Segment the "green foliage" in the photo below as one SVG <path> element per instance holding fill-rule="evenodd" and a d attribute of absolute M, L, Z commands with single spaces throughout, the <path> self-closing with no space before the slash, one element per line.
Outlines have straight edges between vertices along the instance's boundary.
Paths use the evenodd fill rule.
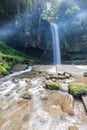
<path fill-rule="evenodd" d="M 84 94 L 87 94 L 87 85 L 83 83 L 71 83 L 70 85 L 69 83 L 68 89 L 69 87 L 69 92 L 74 96 L 80 96 Z"/>
<path fill-rule="evenodd" d="M 11 48 L 2 41 L 0 41 L 0 52 L 7 55 L 14 56 L 25 56 L 23 54 Z"/>
<path fill-rule="evenodd" d="M 8 73 L 8 72 L 5 68 L 0 65 L 0 75 L 7 75 Z"/>
<path fill-rule="evenodd" d="M 25 55 L 7 46 L 4 42 L 0 41 L 0 57 L 3 57 L 1 58 L 2 60 L 2 61 L 0 65 L 0 75 L 4 75 L 8 74 L 8 70 L 12 68 L 13 65 L 19 62 L 23 62 L 26 58 Z"/>

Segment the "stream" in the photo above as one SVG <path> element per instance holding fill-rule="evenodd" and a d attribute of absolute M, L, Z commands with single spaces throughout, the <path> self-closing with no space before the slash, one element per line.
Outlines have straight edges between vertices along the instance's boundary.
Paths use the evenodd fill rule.
<path fill-rule="evenodd" d="M 18 76 L 31 71 L 32 70 L 32 66 L 29 66 L 28 69 L 22 71 L 16 72 L 13 73 L 8 75 L 3 78 L 0 78 L 0 84 L 7 80 L 8 80 L 13 77 Z"/>
<path fill-rule="evenodd" d="M 45 80 L 45 74 L 39 75 L 38 75 L 34 73 L 34 76 L 30 77 L 29 77 L 31 74 L 24 78 L 17 78 L 15 77 L 21 74 L 23 74 L 23 76 L 26 72 L 30 72 L 32 68 L 31 66 L 28 70 L 24 70 L 24 71 L 12 74 L 6 77 L 5 76 L 5 81 L 3 77 L 1 80 L 0 78 L 1 83 L 0 88 L 0 130 L 83 130 L 87 130 L 87 117 L 86 112 L 84 108 L 83 104 L 80 100 L 76 99 L 75 99 L 68 93 L 63 92 L 58 90 L 46 90 L 43 86 L 43 84 Z M 22 96 L 26 91 L 30 93 L 31 94 L 31 98 L 30 99 L 26 99 Z M 64 80 L 62 84 L 62 81 L 61 84 L 64 88 L 64 84 L 67 89 L 67 82 L 64 83 Z M 15 76 L 14 80 L 12 80 L 12 76 L 13 77 Z M 17 79 L 17 82 L 14 81 Z"/>

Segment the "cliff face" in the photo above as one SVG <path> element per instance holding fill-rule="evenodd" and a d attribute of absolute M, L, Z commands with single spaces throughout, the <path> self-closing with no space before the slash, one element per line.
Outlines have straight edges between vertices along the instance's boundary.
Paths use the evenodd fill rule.
<path fill-rule="evenodd" d="M 15 1 L 15 2 L 8 0 L 10 1 L 5 1 L 5 4 L 2 0 L 0 3 L 0 10 L 1 20 L 0 25 L 1 29 L 0 40 L 4 41 L 5 42 L 10 46 L 18 50 L 23 51 L 26 53 L 28 53 L 31 48 L 35 50 L 35 48 L 37 49 L 46 50 L 44 49 L 49 50 L 51 47 L 51 39 L 50 22 L 49 24 L 48 20 L 44 20 L 41 15 L 42 15 L 43 11 L 43 9 L 42 4 L 39 4 L 39 2 L 33 2 L 28 0 L 20 1 Z"/>

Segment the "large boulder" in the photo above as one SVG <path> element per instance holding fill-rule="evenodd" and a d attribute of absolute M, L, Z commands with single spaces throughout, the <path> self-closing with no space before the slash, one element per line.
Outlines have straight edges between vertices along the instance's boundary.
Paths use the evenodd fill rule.
<path fill-rule="evenodd" d="M 68 85 L 69 91 L 73 96 L 80 96 L 86 94 L 87 94 L 87 85 L 83 83 L 71 83 Z"/>

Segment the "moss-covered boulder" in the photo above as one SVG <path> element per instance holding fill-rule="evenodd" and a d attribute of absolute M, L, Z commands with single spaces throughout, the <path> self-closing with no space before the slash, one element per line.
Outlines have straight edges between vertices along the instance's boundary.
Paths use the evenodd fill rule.
<path fill-rule="evenodd" d="M 83 83 L 71 83 L 68 85 L 69 91 L 73 96 L 77 96 L 77 97 L 82 95 L 87 94 L 87 85 Z"/>
<path fill-rule="evenodd" d="M 47 89 L 54 90 L 58 90 L 59 89 L 59 85 L 55 83 L 46 83 L 45 88 Z"/>

